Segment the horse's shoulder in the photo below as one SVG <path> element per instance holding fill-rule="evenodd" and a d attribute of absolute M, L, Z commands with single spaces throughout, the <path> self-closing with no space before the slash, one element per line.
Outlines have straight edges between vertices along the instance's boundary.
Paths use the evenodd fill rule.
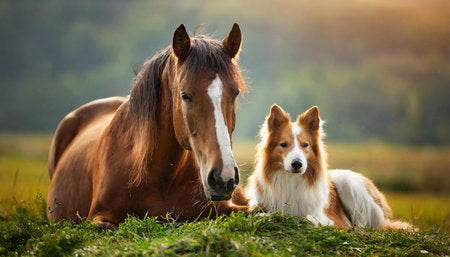
<path fill-rule="evenodd" d="M 57 164 L 61 156 L 76 136 L 87 126 L 98 118 L 109 113 L 115 112 L 119 106 L 123 104 L 128 98 L 126 97 L 110 97 L 108 98 L 100 99 L 90 102 L 67 114 L 59 124 L 56 130 L 51 146 L 48 163 L 48 168 L 50 177 L 51 179 Z"/>

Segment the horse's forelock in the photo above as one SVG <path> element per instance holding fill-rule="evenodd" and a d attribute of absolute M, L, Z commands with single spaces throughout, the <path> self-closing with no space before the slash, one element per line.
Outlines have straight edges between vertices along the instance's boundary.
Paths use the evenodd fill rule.
<path fill-rule="evenodd" d="M 192 40 L 192 48 L 187 58 L 183 63 L 182 68 L 186 74 L 199 74 L 199 72 L 207 70 L 213 70 L 217 73 L 224 75 L 236 82 L 238 87 L 241 92 L 245 92 L 245 83 L 240 71 L 239 67 L 234 59 L 232 59 L 227 55 L 223 49 L 223 46 L 221 42 L 211 38 L 206 35 L 200 35 L 190 39 Z"/>

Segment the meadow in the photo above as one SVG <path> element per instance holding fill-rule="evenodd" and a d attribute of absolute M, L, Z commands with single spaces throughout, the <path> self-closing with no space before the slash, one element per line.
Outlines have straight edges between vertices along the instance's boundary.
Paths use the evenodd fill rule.
<path fill-rule="evenodd" d="M 327 227 L 314 228 L 310 223 L 301 218 L 277 215 L 267 217 L 241 213 L 227 217 L 184 224 L 175 221 L 160 225 L 151 217 L 141 220 L 131 217 L 116 231 L 103 231 L 87 222 L 77 225 L 67 222 L 53 224 L 47 220 L 45 214 L 45 199 L 49 182 L 46 164 L 51 136 L 46 134 L 4 134 L 0 135 L 0 255 L 33 255 L 42 256 L 68 254 L 81 256 L 92 255 L 160 255 L 168 256 L 185 255 L 261 256 L 273 254 L 280 255 L 369 255 L 418 255 L 423 254 L 450 255 L 450 208 L 449 185 L 450 147 L 411 147 L 388 145 L 378 142 L 352 144 L 332 142 L 328 144 L 330 168 L 349 168 L 366 174 L 384 191 L 393 210 L 395 218 L 410 222 L 420 229 L 421 233 L 411 233 L 400 231 L 388 231 L 376 232 L 369 229 L 356 228 L 348 231 Z M 252 141 L 235 141 L 232 146 L 244 179 L 251 173 L 256 143 Z"/>

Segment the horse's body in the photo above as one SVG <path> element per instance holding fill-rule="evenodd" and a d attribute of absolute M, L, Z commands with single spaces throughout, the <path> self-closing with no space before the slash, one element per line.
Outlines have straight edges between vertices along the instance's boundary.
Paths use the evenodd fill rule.
<path fill-rule="evenodd" d="M 237 23 L 222 43 L 203 37 L 190 39 L 182 25 L 174 34 L 172 47 L 159 52 L 150 60 L 145 63 L 136 78 L 130 97 L 117 97 L 102 99 L 86 104 L 66 116 L 58 127 L 53 140 L 49 158 L 49 171 L 51 182 L 48 197 L 49 219 L 54 220 L 67 219 L 77 221 L 86 217 L 103 226 L 113 228 L 123 221 L 129 214 L 141 217 L 146 215 L 162 217 L 168 214 L 179 220 L 188 220 L 245 209 L 245 206 L 235 206 L 228 200 L 239 181 L 237 168 L 231 153 L 230 136 L 234 128 L 234 103 L 237 92 L 245 88 L 235 60 L 240 47 L 241 37 Z M 210 199 L 218 201 L 211 204 Z"/>

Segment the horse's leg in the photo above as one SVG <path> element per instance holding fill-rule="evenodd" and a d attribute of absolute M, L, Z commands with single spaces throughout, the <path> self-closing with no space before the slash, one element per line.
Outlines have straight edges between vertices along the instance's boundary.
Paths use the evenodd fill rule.
<path fill-rule="evenodd" d="M 126 213 L 122 210 L 118 209 L 114 209 L 114 206 L 123 206 L 118 203 L 113 200 L 115 199 L 111 199 L 108 201 L 102 201 L 94 197 L 88 217 L 92 224 L 97 225 L 105 229 L 116 230 L 119 224 L 123 222 L 126 217 Z M 107 210 L 104 206 L 108 206 Z M 123 216 L 119 214 L 121 212 Z"/>
<path fill-rule="evenodd" d="M 219 202 L 214 202 L 211 207 L 214 209 L 212 210 L 216 212 L 214 213 L 218 215 L 226 214 L 228 215 L 232 213 L 233 212 L 243 211 L 244 212 L 249 212 L 249 206 L 243 205 L 236 205 L 234 204 L 230 201 L 217 201 Z"/>
<path fill-rule="evenodd" d="M 99 216 L 95 216 L 92 220 L 92 224 L 97 225 L 104 229 L 115 230 L 118 228 L 116 224 L 115 224 L 108 218 L 104 216 L 100 215 Z"/>
<path fill-rule="evenodd" d="M 66 165 L 68 162 L 63 162 L 55 173 L 50 185 L 47 200 L 47 208 L 49 220 L 56 221 L 65 219 L 80 222 L 88 215 L 91 202 L 91 183 L 85 172 L 81 169 L 71 168 L 74 166 Z"/>
<path fill-rule="evenodd" d="M 249 201 L 245 195 L 244 188 L 243 190 L 242 184 L 239 184 L 237 188 L 234 191 L 232 195 L 232 203 L 236 205 L 245 206 L 249 204 Z"/>

